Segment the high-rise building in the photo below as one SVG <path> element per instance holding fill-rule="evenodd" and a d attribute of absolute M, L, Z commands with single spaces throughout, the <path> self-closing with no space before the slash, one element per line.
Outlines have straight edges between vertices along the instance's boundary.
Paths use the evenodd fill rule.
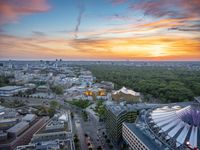
<path fill-rule="evenodd" d="M 122 136 L 122 123 L 125 122 L 133 123 L 136 120 L 137 116 L 137 110 L 132 107 L 127 106 L 129 105 L 112 104 L 106 106 L 106 128 L 108 135 L 112 141 L 112 142 L 117 143 L 119 142 Z"/>

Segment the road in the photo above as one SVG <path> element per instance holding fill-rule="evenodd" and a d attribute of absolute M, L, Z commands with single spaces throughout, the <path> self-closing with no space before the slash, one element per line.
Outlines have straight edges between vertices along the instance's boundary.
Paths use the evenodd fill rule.
<path fill-rule="evenodd" d="M 92 115 L 88 114 L 88 121 L 83 121 L 82 116 L 82 111 L 81 109 L 68 104 L 69 103 L 63 103 L 61 102 L 63 107 L 66 109 L 69 109 L 72 113 L 73 111 L 74 116 L 73 123 L 72 123 L 74 126 L 74 130 L 78 136 L 80 141 L 81 149 L 86 150 L 88 149 L 87 142 L 86 144 L 85 132 L 90 137 L 91 147 L 92 145 L 93 149 L 97 149 L 98 146 L 101 146 L 103 149 L 107 149 L 101 142 L 100 138 L 99 140 L 98 129 L 100 128 L 104 128 L 104 127 L 103 123 L 99 123 Z"/>
<path fill-rule="evenodd" d="M 80 143 L 81 149 L 86 150 L 88 149 L 87 145 L 86 145 L 84 133 L 80 119 L 80 117 L 76 114 L 74 114 L 74 121 L 76 129 L 76 134 L 77 134 L 80 141 Z"/>

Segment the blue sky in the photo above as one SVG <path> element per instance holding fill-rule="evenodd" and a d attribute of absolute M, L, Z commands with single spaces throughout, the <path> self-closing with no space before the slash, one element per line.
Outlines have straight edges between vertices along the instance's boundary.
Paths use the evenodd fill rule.
<path fill-rule="evenodd" d="M 114 59 L 121 60 L 127 59 L 136 60 L 200 60 L 200 54 L 199 50 L 200 46 L 200 33 L 200 0 L 173 0 L 173 4 L 171 0 L 28 0 L 0 0 L 0 59 L 53 59 L 59 57 L 63 59 L 87 59 L 110 60 Z"/>

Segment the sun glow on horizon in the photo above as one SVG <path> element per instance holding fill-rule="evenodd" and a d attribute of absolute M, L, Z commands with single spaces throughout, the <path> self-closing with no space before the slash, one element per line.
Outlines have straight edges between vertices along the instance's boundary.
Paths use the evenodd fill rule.
<path fill-rule="evenodd" d="M 116 0 L 109 1 L 105 0 L 97 1 L 90 0 L 86 1 L 78 0 L 77 1 L 71 0 L 66 1 L 36 0 L 24 1 L 18 0 L 12 1 L 2 0 L 0 3 L 0 59 L 54 59 L 56 58 L 78 60 L 76 59 L 91 60 L 124 60 L 128 59 L 133 60 L 200 60 L 200 2 L 197 0 L 190 0 L 190 4 L 185 0 L 174 0 L 173 4 L 168 1 L 165 2 L 161 0 L 155 1 L 152 0 L 148 1 L 134 1 L 124 0 L 120 1 Z"/>

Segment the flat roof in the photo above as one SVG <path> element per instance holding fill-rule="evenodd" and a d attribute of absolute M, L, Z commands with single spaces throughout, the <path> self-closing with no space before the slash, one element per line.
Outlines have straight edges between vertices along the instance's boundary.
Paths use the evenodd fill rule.
<path fill-rule="evenodd" d="M 6 91 L 7 90 L 13 90 L 18 89 L 23 87 L 21 86 L 3 86 L 5 87 L 0 87 L 0 90 Z"/>
<path fill-rule="evenodd" d="M 160 148 L 157 148 L 160 146 L 158 145 L 149 137 L 143 133 L 139 127 L 138 127 L 133 123 L 124 123 L 137 137 L 141 141 L 151 150 L 157 150 L 164 149 L 164 147 Z"/>
<path fill-rule="evenodd" d="M 21 119 L 24 120 L 31 120 L 35 118 L 37 116 L 34 114 L 27 114 Z"/>
<path fill-rule="evenodd" d="M 6 131 L 11 132 L 17 132 L 21 130 L 21 129 L 26 127 L 26 126 L 30 124 L 27 122 L 21 121 L 23 122 L 20 122 Z"/>
<path fill-rule="evenodd" d="M 132 104 L 124 104 L 110 103 L 111 104 L 107 103 L 106 105 L 106 109 L 111 111 L 113 114 L 117 116 L 124 112 L 132 112 L 136 111 L 135 112 L 139 110 L 152 108 L 153 107 L 157 105 L 155 104 L 148 104 L 144 103 Z"/>
<path fill-rule="evenodd" d="M 9 118 L 7 119 L 2 119 L 1 118 L 0 123 L 7 123 L 17 121 L 17 118 Z"/>
<path fill-rule="evenodd" d="M 127 111 L 129 110 L 124 109 L 126 108 L 120 105 L 108 105 L 107 107 L 113 114 L 117 116 L 121 114 L 122 112 Z"/>
<path fill-rule="evenodd" d="M 66 131 L 67 133 L 69 130 L 69 128 L 68 123 L 64 122 L 62 123 L 59 121 L 54 121 L 52 120 L 47 123 L 49 124 L 47 124 L 40 129 L 37 133 L 38 134 L 52 134 L 50 133 L 54 134 L 52 133 L 62 132 Z M 64 128 L 60 128 L 56 129 L 46 130 L 46 127 L 50 124 L 52 124 L 52 128 L 56 123 L 56 125 L 61 124 L 59 125 L 64 125 Z"/>

